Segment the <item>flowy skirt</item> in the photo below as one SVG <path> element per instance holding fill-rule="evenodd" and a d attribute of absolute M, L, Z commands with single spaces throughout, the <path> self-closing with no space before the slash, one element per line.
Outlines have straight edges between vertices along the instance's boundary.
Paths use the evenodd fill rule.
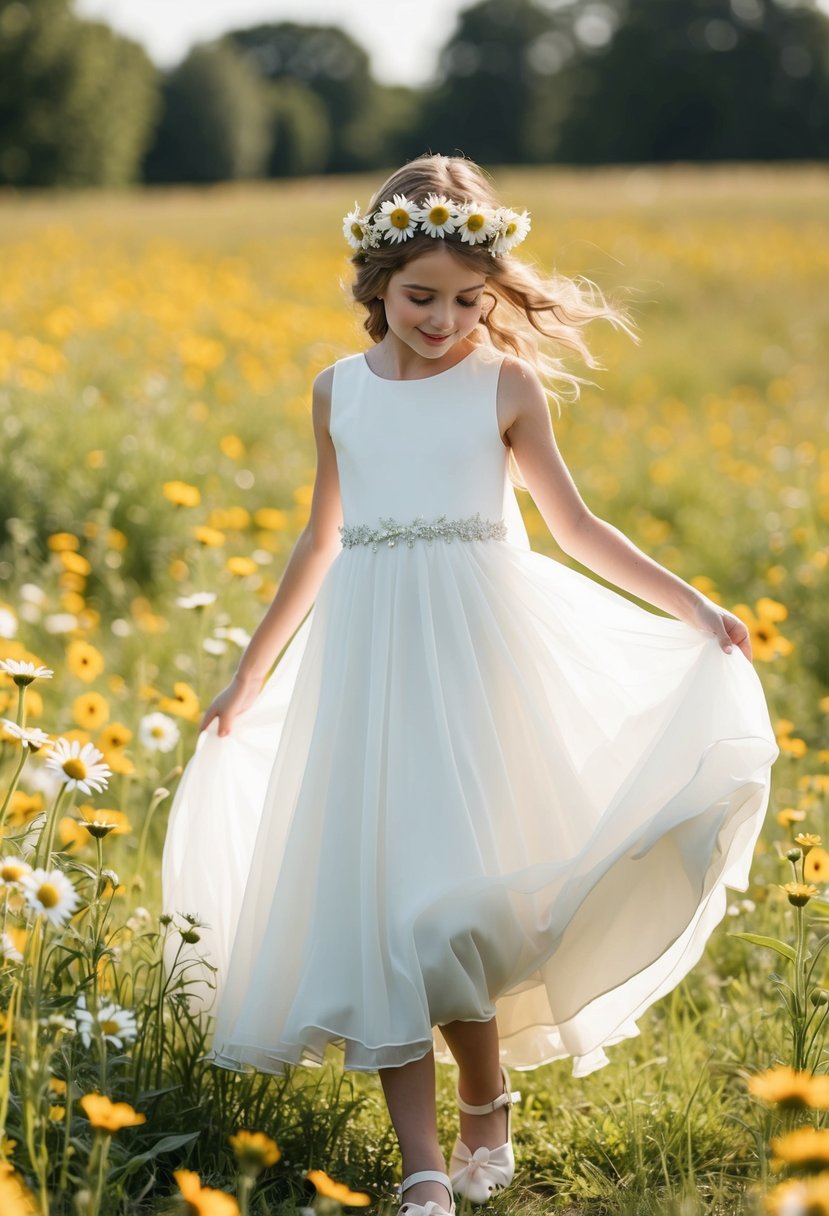
<path fill-rule="evenodd" d="M 742 652 L 724 653 L 714 636 L 635 604 L 615 591 L 543 554 L 495 539 L 343 549 L 328 569 L 316 600 L 255 702 L 221 739 L 214 723 L 200 736 L 173 801 L 161 867 L 165 911 L 194 914 L 207 924 L 188 956 L 208 959 L 188 969 L 190 1007 L 215 1016 L 210 1058 L 224 1067 L 281 1072 L 286 1064 L 319 1065 L 330 1042 L 343 1050 L 345 1069 L 370 1071 L 415 1060 L 434 1046 L 438 1061 L 451 1061 L 440 1025 L 497 1016 L 503 1063 L 518 1070 L 571 1056 L 573 1075 L 585 1075 L 609 1062 L 604 1048 L 639 1033 L 635 1019 L 690 971 L 726 910 L 726 886 L 743 892 L 769 798 L 770 770 L 778 750 L 759 677 Z"/>

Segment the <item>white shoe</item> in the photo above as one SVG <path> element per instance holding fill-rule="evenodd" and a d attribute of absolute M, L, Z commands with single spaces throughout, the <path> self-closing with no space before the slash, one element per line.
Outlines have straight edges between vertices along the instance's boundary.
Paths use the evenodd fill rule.
<path fill-rule="evenodd" d="M 515 1163 L 511 1137 L 511 1109 L 514 1102 L 521 1098 L 520 1091 L 511 1091 L 509 1074 L 504 1065 L 500 1065 L 505 1090 L 491 1102 L 480 1105 L 471 1105 L 465 1102 L 456 1090 L 458 1107 L 466 1113 L 480 1115 L 489 1113 L 503 1106 L 507 1107 L 507 1142 L 496 1148 L 479 1147 L 472 1153 L 458 1136 L 452 1151 L 449 1168 L 451 1181 L 454 1192 L 478 1204 L 486 1202 L 492 1194 L 509 1185 L 514 1177 Z"/>
<path fill-rule="evenodd" d="M 434 1201 L 428 1201 L 424 1206 L 411 1202 L 404 1203 L 398 1212 L 397 1216 L 455 1216 L 455 1206 L 450 1179 L 447 1173 L 434 1170 L 421 1170 L 413 1173 L 406 1177 L 397 1189 L 398 1198 L 402 1198 L 403 1191 L 418 1182 L 425 1181 L 436 1181 L 442 1183 L 446 1188 L 450 1197 L 450 1206 L 448 1210 Z"/>

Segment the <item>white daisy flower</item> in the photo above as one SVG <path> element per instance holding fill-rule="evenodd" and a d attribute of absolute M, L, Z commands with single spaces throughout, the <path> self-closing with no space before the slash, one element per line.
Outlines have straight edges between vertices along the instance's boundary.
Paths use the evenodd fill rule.
<path fill-rule="evenodd" d="M 445 234 L 454 232 L 459 220 L 459 216 L 454 204 L 444 196 L 431 193 L 423 201 L 423 205 L 416 215 L 422 230 L 432 237 L 444 238 Z"/>
<path fill-rule="evenodd" d="M 16 962 L 22 960 L 22 955 L 15 946 L 10 936 L 7 932 L 2 932 L 2 955 L 3 959 Z"/>
<path fill-rule="evenodd" d="M 531 224 L 529 213 L 525 210 L 520 214 L 508 208 L 502 208 L 496 213 L 497 231 L 490 248 L 493 255 L 505 254 L 524 240 L 530 230 Z"/>
<path fill-rule="evenodd" d="M 460 233 L 462 241 L 473 245 L 483 243 L 495 234 L 497 227 L 496 212 L 489 208 L 484 207 L 476 203 L 463 204 L 459 209 L 459 215 L 457 229 Z"/>
<path fill-rule="evenodd" d="M 350 246 L 355 250 L 366 248 L 366 236 L 367 218 L 361 215 L 358 203 L 356 201 L 353 210 L 346 215 L 343 220 L 343 233 Z"/>
<path fill-rule="evenodd" d="M 16 856 L 0 857 L 0 889 L 16 884 L 20 884 L 25 876 L 31 874 L 33 868 L 27 862 Z"/>
<path fill-rule="evenodd" d="M 107 786 L 111 771 L 108 765 L 99 763 L 104 754 L 89 742 L 82 746 L 78 740 L 69 741 L 62 737 L 57 740 L 45 761 L 45 767 L 56 772 L 60 780 L 69 790 L 78 789 L 88 795 L 95 791 L 103 791 Z"/>
<path fill-rule="evenodd" d="M 202 646 L 206 652 L 215 656 L 219 656 L 227 652 L 228 647 L 226 642 L 214 637 L 204 638 Z"/>
<path fill-rule="evenodd" d="M 176 605 L 188 609 L 194 609 L 206 607 L 215 602 L 217 597 L 216 593 L 210 592 L 198 592 L 187 596 L 180 596 L 175 600 Z"/>
<path fill-rule="evenodd" d="M 138 1034 L 134 1013 L 111 1002 L 103 1003 L 95 1014 L 86 1007 L 85 994 L 81 993 L 78 999 L 75 1010 L 76 1025 L 85 1047 L 90 1047 L 94 1033 L 101 1033 L 107 1041 L 120 1050 L 126 1042 L 134 1040 Z"/>
<path fill-rule="evenodd" d="M 44 626 L 47 632 L 54 634 L 61 634 L 71 632 L 78 628 L 78 620 L 77 616 L 71 613 L 55 613 L 47 616 L 44 621 Z"/>
<path fill-rule="evenodd" d="M 9 639 L 15 637 L 17 630 L 17 619 L 13 611 L 6 607 L 0 607 L 0 638 Z"/>
<path fill-rule="evenodd" d="M 416 229 L 418 221 L 418 207 L 403 194 L 395 194 L 392 200 L 387 200 L 382 203 L 380 209 L 380 216 L 375 222 L 375 228 L 381 232 L 391 243 L 400 243 L 413 235 Z"/>
<path fill-rule="evenodd" d="M 17 686 L 25 686 L 31 684 L 36 678 L 47 679 L 53 676 L 53 671 L 41 665 L 37 666 L 32 662 L 7 659 L 0 661 L 0 670 L 11 676 Z"/>
<path fill-rule="evenodd" d="M 251 635 L 246 632 L 242 627 L 219 627 L 214 630 L 214 634 L 218 637 L 232 642 L 241 649 L 245 649 L 251 640 Z"/>
<path fill-rule="evenodd" d="M 76 1023 L 72 1020 L 60 1014 L 51 1014 L 45 1019 L 41 1019 L 41 1024 L 50 1027 L 75 1033 L 77 1029 Z"/>
<path fill-rule="evenodd" d="M 63 872 L 57 869 L 50 871 L 39 868 L 22 877 L 21 882 L 29 907 L 38 913 L 42 913 L 54 925 L 59 926 L 66 922 L 79 902 L 79 897 L 73 885 Z"/>
<path fill-rule="evenodd" d="M 10 719 L 2 718 L 1 722 L 6 731 L 21 742 L 24 747 L 29 747 L 34 753 L 50 742 L 50 736 L 39 728 L 33 727 L 22 727 Z"/>
<path fill-rule="evenodd" d="M 147 749 L 152 751 L 169 752 L 175 747 L 179 739 L 180 733 L 179 728 L 172 718 L 163 713 L 157 711 L 146 715 L 140 721 L 138 731 L 139 740 Z"/>

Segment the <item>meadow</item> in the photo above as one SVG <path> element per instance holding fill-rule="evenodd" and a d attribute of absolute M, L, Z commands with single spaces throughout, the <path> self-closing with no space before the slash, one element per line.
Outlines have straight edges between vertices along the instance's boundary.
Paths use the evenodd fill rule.
<path fill-rule="evenodd" d="M 0 719 L 0 894 L 4 908 L 0 979 L 0 1212 L 73 1215 L 393 1212 L 399 1162 L 377 1076 L 341 1072 L 336 1052 L 325 1067 L 276 1077 L 232 1074 L 203 1062 L 209 1031 L 186 1011 L 184 971 L 165 975 L 161 952 L 199 941 L 197 909 L 160 919 L 159 861 L 168 808 L 205 707 L 228 680 L 307 518 L 315 470 L 309 384 L 322 366 L 369 343 L 347 293 L 350 270 L 340 217 L 377 184 L 361 177 L 152 192 L 0 195 Z M 497 175 L 505 204 L 531 209 L 534 229 L 520 252 L 556 271 L 588 278 L 632 309 L 641 342 L 597 325 L 589 340 L 602 366 L 553 420 L 559 447 L 588 505 L 652 556 L 745 620 L 781 750 L 748 891 L 735 892 L 697 967 L 639 1021 L 641 1035 L 610 1049 L 610 1065 L 579 1080 L 564 1060 L 512 1078 L 524 1097 L 514 1111 L 517 1182 L 483 1212 L 586 1216 L 817 1216 L 829 1212 L 827 927 L 829 920 L 829 633 L 826 628 L 829 503 L 829 173 L 823 167 L 725 167 L 507 172 Z M 440 1131 L 447 1153 L 455 1133 L 454 1070 L 438 1068 Z M 568 564 L 525 493 L 518 495 L 533 546 Z"/>

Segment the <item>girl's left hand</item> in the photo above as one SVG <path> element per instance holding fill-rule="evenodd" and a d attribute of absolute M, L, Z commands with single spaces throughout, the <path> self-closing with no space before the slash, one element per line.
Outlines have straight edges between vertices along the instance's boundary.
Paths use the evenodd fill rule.
<path fill-rule="evenodd" d="M 751 662 L 752 652 L 749 632 L 742 619 L 701 595 L 683 618 L 688 624 L 707 633 L 712 633 L 718 640 L 724 652 L 736 645 Z"/>

